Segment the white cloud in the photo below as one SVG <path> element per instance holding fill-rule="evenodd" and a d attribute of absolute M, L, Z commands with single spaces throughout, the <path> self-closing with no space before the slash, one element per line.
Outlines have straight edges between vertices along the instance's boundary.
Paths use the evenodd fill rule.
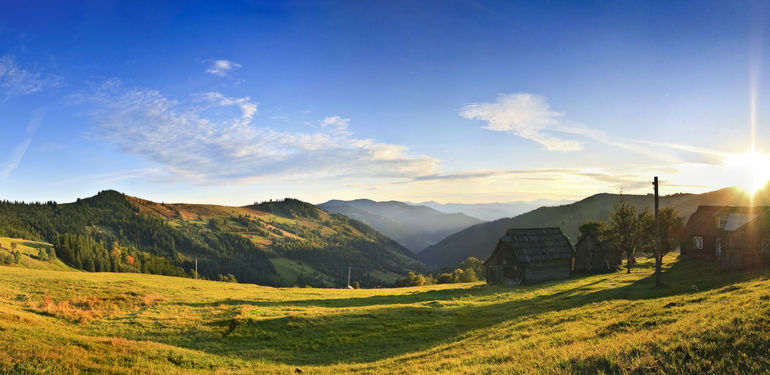
<path fill-rule="evenodd" d="M 222 77 L 228 76 L 228 74 L 234 69 L 239 68 L 242 66 L 235 62 L 228 60 L 223 59 L 221 60 L 215 60 L 213 63 L 206 71 L 208 73 Z"/>
<path fill-rule="evenodd" d="M 3 93 L 6 98 L 35 93 L 41 91 L 47 86 L 54 86 L 59 84 L 58 78 L 46 76 L 39 72 L 34 72 L 24 69 L 18 65 L 14 56 L 10 55 L 0 56 L 0 93 Z"/>
<path fill-rule="evenodd" d="M 218 93 L 207 93 L 194 96 L 195 100 L 185 103 L 169 99 L 153 89 L 126 90 L 114 81 L 107 84 L 90 98 L 98 103 L 98 109 L 91 114 L 96 124 L 96 135 L 115 144 L 124 152 L 146 158 L 156 163 L 176 179 L 183 178 L 209 184 L 221 182 L 244 182 L 256 178 L 273 176 L 360 177 L 411 177 L 436 171 L 437 160 L 423 155 L 412 155 L 405 146 L 382 143 L 369 139 L 356 139 L 348 132 L 326 131 L 309 134 L 276 130 L 251 124 L 257 106 L 247 98 L 230 98 Z M 219 105 L 237 105 L 241 110 L 240 115 L 221 118 L 208 112 L 211 103 Z"/>
<path fill-rule="evenodd" d="M 583 150 L 583 142 L 572 140 L 567 140 L 552 136 L 548 132 L 559 131 L 559 119 L 563 114 L 551 110 L 545 97 L 526 93 L 518 93 L 506 95 L 500 95 L 495 102 L 487 103 L 476 103 L 465 105 L 460 114 L 463 118 L 487 121 L 485 129 L 510 133 L 533 141 L 542 144 L 546 150 L 565 152 Z"/>
<path fill-rule="evenodd" d="M 335 116 L 331 117 L 326 117 L 321 123 L 321 127 L 334 127 L 341 130 L 347 129 L 349 125 L 350 119 L 348 118 L 343 118 L 340 116 Z"/>

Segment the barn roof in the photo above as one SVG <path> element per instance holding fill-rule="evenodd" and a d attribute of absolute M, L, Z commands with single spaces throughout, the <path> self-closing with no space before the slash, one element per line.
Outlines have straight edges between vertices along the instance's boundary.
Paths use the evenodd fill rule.
<path fill-rule="evenodd" d="M 567 259 L 571 259 L 573 255 L 573 249 L 568 239 L 564 236 L 559 228 L 512 228 L 500 239 L 500 243 L 509 245 L 519 260 L 524 263 L 536 261 Z"/>

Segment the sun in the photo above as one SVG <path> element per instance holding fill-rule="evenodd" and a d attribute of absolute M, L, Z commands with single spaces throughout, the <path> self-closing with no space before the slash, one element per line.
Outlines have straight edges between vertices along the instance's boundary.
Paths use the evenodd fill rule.
<path fill-rule="evenodd" d="M 734 179 L 731 183 L 736 185 L 748 193 L 753 194 L 764 187 L 770 178 L 770 156 L 762 153 L 754 152 L 739 154 L 732 154 L 726 158 L 725 165 L 728 167 L 730 176 L 723 177 Z"/>

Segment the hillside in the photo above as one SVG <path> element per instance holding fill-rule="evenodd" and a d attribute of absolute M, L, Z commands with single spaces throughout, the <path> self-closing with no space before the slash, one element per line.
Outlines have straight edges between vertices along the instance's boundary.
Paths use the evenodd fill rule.
<path fill-rule="evenodd" d="M 44 270 L 73 271 L 77 271 L 64 263 L 59 258 L 45 259 L 41 259 L 40 254 L 41 249 L 49 251 L 54 246 L 48 243 L 3 237 L 0 237 L 0 258 L 4 257 L 9 260 L 13 257 L 11 244 L 16 243 L 16 251 L 20 251 L 21 256 L 20 260 L 17 264 L 14 259 L 10 265 L 17 267 Z"/>
<path fill-rule="evenodd" d="M 523 201 L 492 203 L 476 203 L 472 204 L 460 203 L 440 203 L 431 201 L 416 203 L 408 203 L 414 205 L 423 205 L 445 213 L 463 213 L 470 216 L 478 218 L 484 221 L 492 221 L 502 218 L 513 217 L 544 206 L 554 206 L 572 203 L 572 201 L 539 199 L 534 201 Z"/>
<path fill-rule="evenodd" d="M 58 204 L 54 202 L 32 204 L 0 202 L 0 235 L 51 242 L 55 245 L 58 258 L 74 268 L 90 271 L 136 272 L 193 277 L 196 263 L 201 276 L 210 279 L 233 276 L 237 281 L 270 285 L 293 285 L 344 286 L 347 277 L 348 266 L 352 266 L 352 280 L 368 286 L 389 285 L 401 274 L 423 269 L 423 265 L 407 250 L 364 224 L 339 215 L 331 215 L 307 203 L 291 199 L 242 207 L 189 204 L 164 204 L 127 196 L 114 191 L 104 191 L 93 197 L 68 204 Z"/>
<path fill-rule="evenodd" d="M 444 213 L 428 207 L 411 205 L 398 201 L 377 202 L 365 199 L 347 201 L 331 200 L 317 206 L 330 213 L 338 213 L 367 224 L 400 244 L 416 253 L 437 242 L 451 234 L 481 222 L 480 220 L 461 213 Z"/>
<path fill-rule="evenodd" d="M 485 260 L 491 253 L 498 240 L 508 228 L 545 227 L 562 227 L 565 234 L 574 244 L 577 239 L 579 226 L 587 221 L 596 220 L 606 221 L 614 204 L 621 196 L 617 194 L 605 194 L 592 196 L 571 204 L 553 207 L 543 207 L 515 217 L 479 224 L 451 235 L 438 243 L 422 251 L 418 256 L 424 262 L 435 267 L 453 266 L 470 256 Z M 674 207 L 686 219 L 697 209 L 698 205 L 747 205 L 751 203 L 747 195 L 737 188 L 728 188 L 701 194 L 674 194 L 660 197 L 660 207 Z M 646 207 L 652 209 L 654 204 L 652 195 L 637 195 L 623 194 L 622 198 L 638 207 Z M 765 191 L 756 196 L 753 204 L 764 205 L 770 203 L 770 193 Z"/>
<path fill-rule="evenodd" d="M 642 258 L 640 266 L 628 275 L 621 271 L 529 286 L 486 286 L 482 284 L 457 284 L 409 288 L 345 290 L 302 288 L 279 289 L 245 284 L 234 284 L 142 274 L 35 271 L 14 267 L 0 267 L 0 331 L 4 340 L 0 350 L 0 372 L 12 374 L 43 373 L 134 373 L 157 374 L 180 373 L 294 373 L 297 368 L 309 374 L 407 373 L 411 374 L 504 373 L 583 374 L 606 373 L 682 373 L 686 374 L 763 373 L 770 371 L 768 325 L 770 313 L 770 273 L 718 273 L 710 263 L 668 256 L 665 261 L 667 288 L 653 289 L 651 260 Z"/>

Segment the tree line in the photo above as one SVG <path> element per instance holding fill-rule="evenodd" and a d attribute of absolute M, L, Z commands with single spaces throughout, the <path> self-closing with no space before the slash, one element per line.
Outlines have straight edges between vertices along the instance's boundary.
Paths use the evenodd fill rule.
<path fill-rule="evenodd" d="M 411 272 L 397 280 L 395 284 L 396 287 L 421 286 L 425 285 L 438 284 L 463 283 L 482 281 L 486 280 L 486 275 L 483 262 L 474 257 L 469 257 L 453 269 L 443 269 L 431 274 L 423 274 Z"/>

